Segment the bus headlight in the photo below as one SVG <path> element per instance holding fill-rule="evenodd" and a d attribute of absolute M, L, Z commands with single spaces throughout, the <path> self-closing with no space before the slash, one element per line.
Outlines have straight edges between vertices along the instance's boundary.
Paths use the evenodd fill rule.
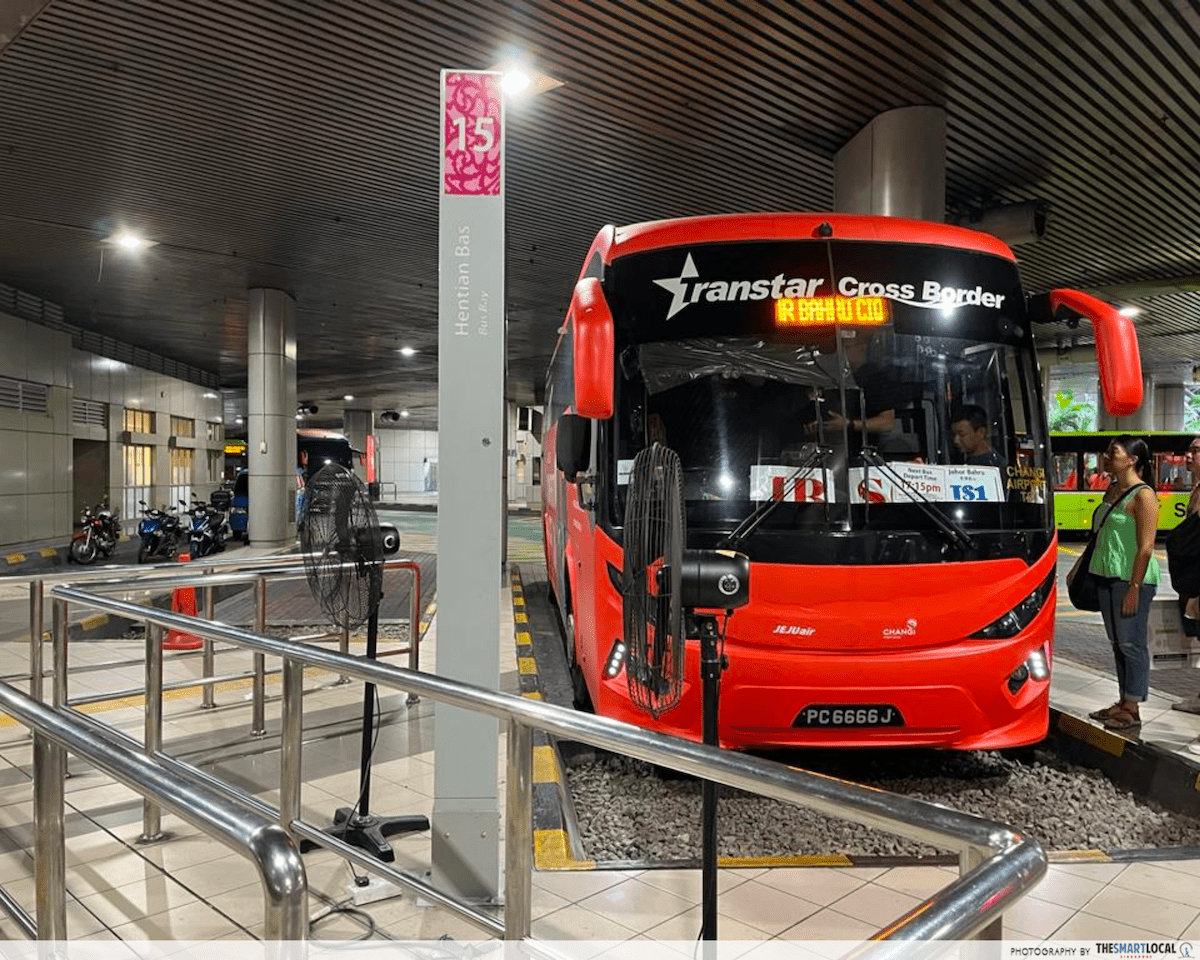
<path fill-rule="evenodd" d="M 1052 570 L 1046 579 L 1014 608 L 980 630 L 970 635 L 970 639 L 1004 639 L 1014 637 L 1027 627 L 1044 606 L 1054 586 L 1056 570 Z"/>
<path fill-rule="evenodd" d="M 1043 681 L 1048 679 L 1050 675 L 1049 665 L 1045 647 L 1040 647 L 1029 655 L 1025 662 L 1019 665 L 1010 675 L 1007 681 L 1007 685 L 1010 692 L 1015 695 L 1030 678 L 1036 681 Z"/>
<path fill-rule="evenodd" d="M 604 670 L 604 676 L 608 679 L 614 679 L 619 675 L 624 664 L 626 648 L 625 644 L 620 639 L 614 642 L 607 659 Z"/>
<path fill-rule="evenodd" d="M 1041 681 L 1048 679 L 1050 675 L 1050 670 L 1045 648 L 1040 647 L 1030 655 L 1026 662 L 1029 668 L 1030 673 L 1034 680 Z"/>

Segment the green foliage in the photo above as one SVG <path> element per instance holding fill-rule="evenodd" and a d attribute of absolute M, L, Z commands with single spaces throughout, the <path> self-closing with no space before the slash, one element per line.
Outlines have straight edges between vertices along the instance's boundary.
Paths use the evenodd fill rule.
<path fill-rule="evenodd" d="M 1055 402 L 1049 411 L 1049 423 L 1051 432 L 1076 432 L 1094 429 L 1097 411 L 1093 405 L 1076 401 L 1071 390 L 1062 390 L 1055 395 Z M 1200 408 L 1197 408 L 1197 416 L 1200 417 Z"/>
<path fill-rule="evenodd" d="M 1200 389 L 1190 388 L 1185 393 L 1184 423 L 1183 428 L 1187 431 L 1200 432 Z"/>

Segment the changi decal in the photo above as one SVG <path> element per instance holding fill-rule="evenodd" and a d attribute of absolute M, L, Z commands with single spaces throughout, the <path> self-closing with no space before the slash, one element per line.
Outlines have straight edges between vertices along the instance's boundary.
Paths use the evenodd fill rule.
<path fill-rule="evenodd" d="M 731 280 L 702 280 L 689 251 L 679 276 L 653 280 L 655 284 L 673 295 L 665 319 L 671 319 L 686 307 L 697 302 L 793 301 L 790 309 L 783 308 L 783 319 L 777 306 L 776 316 L 781 322 L 792 323 L 799 314 L 794 302 L 814 299 L 827 278 L 822 277 L 788 277 L 781 272 L 770 278 Z M 924 309 L 942 309 L 965 305 L 975 305 L 993 309 L 1001 308 L 1008 295 L 985 290 L 981 285 L 958 287 L 927 278 L 914 283 L 864 281 L 852 276 L 843 276 L 836 282 L 836 291 L 822 298 L 836 315 L 854 308 L 838 304 L 839 300 L 850 301 L 860 298 L 886 299 Z M 863 322 L 879 323 L 878 313 L 873 311 Z M 849 317 L 837 316 L 838 321 L 850 322 Z"/>
<path fill-rule="evenodd" d="M 1045 469 L 1041 467 L 1032 467 L 1023 465 L 1005 467 L 1007 489 L 1020 496 L 1025 502 L 1040 503 L 1044 502 L 1047 488 L 1047 478 Z"/>

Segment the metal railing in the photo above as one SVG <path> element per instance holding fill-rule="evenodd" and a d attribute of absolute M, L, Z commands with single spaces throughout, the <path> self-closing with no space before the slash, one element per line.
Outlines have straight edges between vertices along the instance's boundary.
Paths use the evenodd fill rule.
<path fill-rule="evenodd" d="M 29 695 L 40 702 L 44 699 L 44 592 L 47 584 L 88 582 L 96 589 L 164 591 L 181 587 L 194 587 L 196 580 L 202 576 L 204 618 L 214 620 L 217 587 L 251 583 L 254 590 L 254 629 L 263 634 L 267 626 L 268 580 L 304 579 L 303 559 L 292 554 L 249 558 L 194 561 L 185 566 L 171 564 L 85 568 L 4 578 L 4 584 L 29 584 Z M 262 657 L 256 654 L 251 671 L 221 675 L 216 673 L 213 639 L 203 636 L 201 677 L 166 685 L 164 689 L 202 687 L 202 707 L 214 708 L 217 684 L 252 677 L 252 735 L 261 736 L 264 730 L 266 678 L 280 672 L 266 670 Z M 419 670 L 421 573 L 419 563 L 411 559 L 397 558 L 385 561 L 384 570 L 404 570 L 411 574 L 409 641 L 406 647 L 378 653 L 382 657 L 407 653 L 409 669 Z M 73 706 L 105 699 L 135 696 L 144 692 L 139 687 L 67 701 Z M 340 652 L 349 653 L 350 629 L 342 629 L 338 636 Z M 101 664 L 104 668 L 142 664 L 141 660 Z M 333 635 L 317 634 L 303 639 L 320 639 Z M 410 695 L 409 704 L 416 702 L 416 695 Z"/>
<path fill-rule="evenodd" d="M 76 718 L 45 705 L 0 682 L 0 710 L 33 731 L 33 790 L 35 837 L 34 863 L 36 894 L 36 923 L 7 895 L 0 897 L 0 905 L 31 939 L 56 942 L 66 940 L 65 796 L 66 752 L 79 756 L 146 798 L 146 803 L 161 804 L 183 819 L 254 863 L 263 887 L 266 937 L 273 940 L 303 940 L 307 938 L 307 879 L 297 843 L 271 816 L 245 807 L 180 764 L 165 761 L 97 725 L 81 723 Z"/>
<path fill-rule="evenodd" d="M 673 738 L 630 725 L 322 648 L 271 638 L 233 627 L 138 605 L 71 586 L 56 586 L 51 590 L 54 606 L 54 678 L 65 685 L 66 602 L 146 621 L 159 631 L 173 629 L 228 643 L 283 662 L 281 733 L 280 806 L 277 811 L 244 794 L 240 798 L 254 809 L 270 812 L 288 832 L 327 848 L 436 905 L 447 908 L 490 935 L 515 940 L 528 939 L 531 927 L 533 729 L 537 729 L 785 802 L 959 853 L 961 877 L 877 933 L 876 939 L 897 942 L 917 940 L 957 940 L 979 935 L 999 937 L 1002 912 L 1036 884 L 1047 868 L 1046 856 L 1038 843 L 1010 827 L 933 805 L 740 754 Z M 382 864 L 300 818 L 303 667 L 321 668 L 381 687 L 393 688 L 503 720 L 507 726 L 504 870 L 505 907 L 502 921 L 433 887 L 424 880 Z M 147 662 L 147 702 L 161 701 L 161 668 Z M 147 642 L 148 661 L 161 658 L 161 643 Z M 234 790 L 202 774 L 196 774 L 225 792 Z M 147 748 L 154 734 L 150 709 L 147 720 Z M 162 585 L 187 582 L 186 576 L 159 580 Z"/>

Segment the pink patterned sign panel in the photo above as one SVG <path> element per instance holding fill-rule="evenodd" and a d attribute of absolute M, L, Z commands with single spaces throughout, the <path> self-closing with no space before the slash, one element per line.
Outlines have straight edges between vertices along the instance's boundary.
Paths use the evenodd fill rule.
<path fill-rule="evenodd" d="M 451 195 L 478 196 L 496 196 L 500 194 L 502 112 L 500 78 L 499 74 L 455 72 L 445 74 L 444 84 L 443 149 L 443 193 Z"/>

